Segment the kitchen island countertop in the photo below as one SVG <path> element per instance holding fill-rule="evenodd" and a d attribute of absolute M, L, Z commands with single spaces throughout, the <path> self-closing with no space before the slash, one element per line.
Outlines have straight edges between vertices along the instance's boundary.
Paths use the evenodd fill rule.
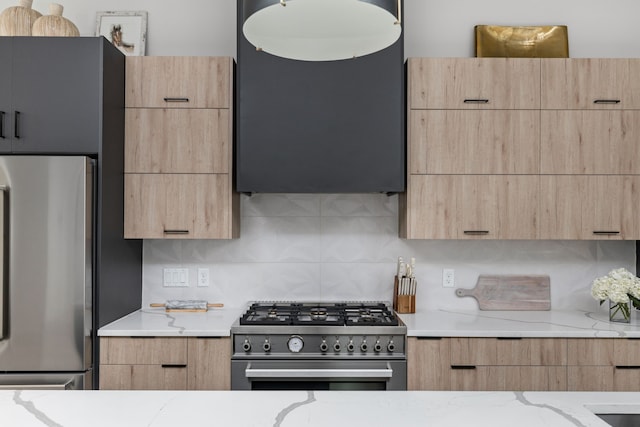
<path fill-rule="evenodd" d="M 400 314 L 401 318 L 407 326 L 408 336 L 427 337 L 507 337 L 556 338 L 566 337 L 581 338 L 640 338 L 640 317 L 633 313 L 629 324 L 614 323 L 609 321 L 608 312 L 604 310 L 596 312 L 575 310 L 525 311 L 508 311 L 454 310 L 440 310 L 418 311 L 414 314 Z"/>
<path fill-rule="evenodd" d="M 369 391 L 67 391 L 0 391 L 0 410 L 3 426 L 66 426 L 121 427 L 199 425 L 234 426 L 324 426 L 329 425 L 372 426 L 463 426 L 486 427 L 593 426 L 608 426 L 594 413 L 640 413 L 640 393 L 564 392 L 433 392 Z"/>

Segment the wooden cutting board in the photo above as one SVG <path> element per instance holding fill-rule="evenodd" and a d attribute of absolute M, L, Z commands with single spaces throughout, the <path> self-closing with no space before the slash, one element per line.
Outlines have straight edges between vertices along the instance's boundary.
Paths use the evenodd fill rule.
<path fill-rule="evenodd" d="M 461 297 L 470 296 L 477 299 L 480 310 L 511 310 L 534 311 L 551 310 L 550 293 L 550 276 L 536 275 L 480 275 L 475 287 L 471 289 L 456 288 L 456 296 Z"/>

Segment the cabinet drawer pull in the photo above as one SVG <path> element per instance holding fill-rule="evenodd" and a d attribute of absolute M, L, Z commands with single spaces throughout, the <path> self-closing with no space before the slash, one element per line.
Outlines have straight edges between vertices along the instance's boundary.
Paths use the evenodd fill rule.
<path fill-rule="evenodd" d="M 4 119 L 5 113 L 4 111 L 0 111 L 0 139 L 5 139 L 4 128 Z"/>
<path fill-rule="evenodd" d="M 419 336 L 421 337 L 416 337 L 418 341 L 419 340 L 442 340 L 442 337 L 437 337 Z"/>
<path fill-rule="evenodd" d="M 161 367 L 164 368 L 185 368 L 188 366 L 185 364 L 162 364 Z"/>
<path fill-rule="evenodd" d="M 497 340 L 522 340 L 522 338 L 520 337 L 497 337 Z"/>
<path fill-rule="evenodd" d="M 465 230 L 462 232 L 466 235 L 488 235 L 490 232 L 487 230 Z"/>
<path fill-rule="evenodd" d="M 19 111 L 15 111 L 14 116 L 14 136 L 16 139 L 20 139 L 19 127 L 20 121 L 20 113 Z"/>
<path fill-rule="evenodd" d="M 615 366 L 616 369 L 625 370 L 640 370 L 640 366 Z"/>
<path fill-rule="evenodd" d="M 475 370 L 476 368 L 476 366 L 472 365 L 451 365 L 451 369 L 456 370 Z"/>
<path fill-rule="evenodd" d="M 592 231 L 594 235 L 616 235 L 620 234 L 620 231 L 611 231 L 601 230 Z"/>
<path fill-rule="evenodd" d="M 189 98 L 185 97 L 167 97 L 163 98 L 165 102 L 189 102 Z"/>
<path fill-rule="evenodd" d="M 180 235 L 189 234 L 189 230 L 170 229 L 165 229 L 164 232 L 164 234 Z"/>
<path fill-rule="evenodd" d="M 592 102 L 595 104 L 618 104 L 622 101 L 618 99 L 597 99 Z"/>
<path fill-rule="evenodd" d="M 489 99 L 464 99 L 464 101 L 462 102 L 469 104 L 485 104 L 489 103 Z"/>

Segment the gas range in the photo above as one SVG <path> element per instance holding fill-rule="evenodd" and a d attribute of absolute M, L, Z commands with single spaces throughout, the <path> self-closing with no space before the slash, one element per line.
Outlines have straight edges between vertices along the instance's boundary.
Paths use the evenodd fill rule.
<path fill-rule="evenodd" d="M 386 302 L 257 302 L 251 304 L 246 311 L 231 327 L 233 347 L 232 362 L 232 389 L 254 389 L 262 387 L 272 389 L 288 388 L 297 386 L 302 388 L 343 387 L 346 383 L 370 386 L 375 383 L 384 389 L 406 389 L 406 327 Z"/>

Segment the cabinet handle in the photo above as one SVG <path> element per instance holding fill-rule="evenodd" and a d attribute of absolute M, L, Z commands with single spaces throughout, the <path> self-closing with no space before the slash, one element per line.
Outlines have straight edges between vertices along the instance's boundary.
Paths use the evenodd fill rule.
<path fill-rule="evenodd" d="M 0 139 L 5 139 L 4 128 L 4 119 L 5 113 L 4 111 L 0 111 Z"/>
<path fill-rule="evenodd" d="M 418 341 L 419 340 L 442 340 L 442 337 L 436 337 L 420 336 L 421 337 L 416 337 Z"/>
<path fill-rule="evenodd" d="M 640 366 L 636 366 L 630 365 L 632 366 L 615 366 L 616 369 L 627 370 L 636 370 L 640 369 Z"/>
<path fill-rule="evenodd" d="M 180 235 L 189 234 L 189 230 L 169 229 L 165 229 L 163 234 Z"/>
<path fill-rule="evenodd" d="M 466 235 L 486 235 L 490 233 L 488 230 L 465 230 L 462 232 Z"/>
<path fill-rule="evenodd" d="M 165 102 L 189 102 L 189 98 L 185 97 L 167 97 L 163 98 Z"/>
<path fill-rule="evenodd" d="M 620 234 L 620 231 L 607 231 L 601 230 L 603 231 L 596 231 L 598 230 L 592 232 L 595 235 L 616 235 Z"/>
<path fill-rule="evenodd" d="M 462 102 L 469 104 L 485 104 L 489 103 L 489 99 L 464 99 L 464 101 Z"/>
<path fill-rule="evenodd" d="M 15 111 L 14 118 L 14 136 L 16 139 L 20 139 L 19 127 L 20 121 L 20 114 L 22 114 L 18 111 Z"/>
<path fill-rule="evenodd" d="M 161 367 L 164 368 L 185 368 L 188 366 L 185 364 L 162 364 Z"/>
<path fill-rule="evenodd" d="M 592 102 L 595 104 L 618 104 L 622 101 L 618 99 L 597 99 Z"/>
<path fill-rule="evenodd" d="M 522 340 L 522 338 L 520 337 L 497 337 L 497 340 Z"/>
<path fill-rule="evenodd" d="M 456 370 L 475 370 L 476 368 L 476 366 L 472 365 L 451 365 L 451 369 Z"/>

